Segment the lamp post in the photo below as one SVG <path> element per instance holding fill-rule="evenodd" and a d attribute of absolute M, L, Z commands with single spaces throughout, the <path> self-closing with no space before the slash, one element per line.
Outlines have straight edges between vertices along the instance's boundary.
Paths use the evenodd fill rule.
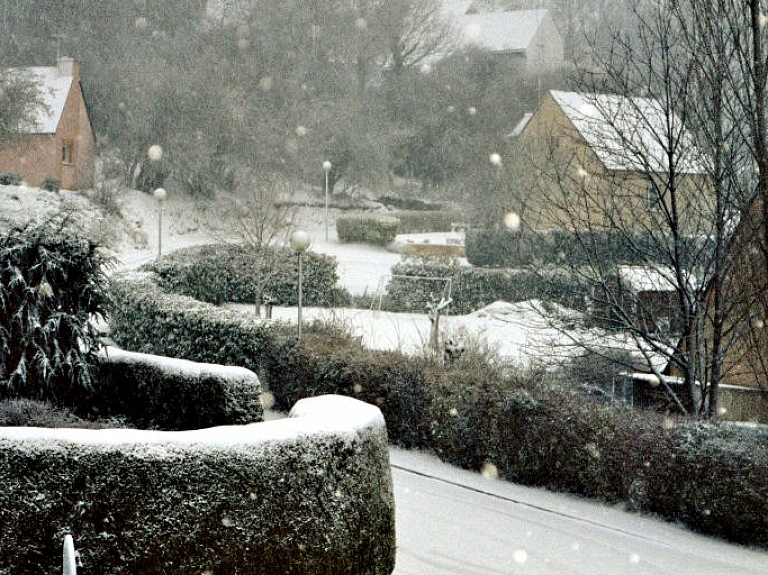
<path fill-rule="evenodd" d="M 303 321 L 302 317 L 303 295 L 303 274 L 302 263 L 303 255 L 310 246 L 310 240 L 308 234 L 302 230 L 297 230 L 290 236 L 290 247 L 297 253 L 298 259 L 298 339 L 300 340 L 302 336 L 302 325 Z"/>
<path fill-rule="evenodd" d="M 158 259 L 162 253 L 162 224 L 163 208 L 163 204 L 167 196 L 166 191 L 162 188 L 157 188 L 153 194 L 158 203 Z"/>
<path fill-rule="evenodd" d="M 328 242 L 328 214 L 329 192 L 329 171 L 331 170 L 332 166 L 331 162 L 326 160 L 322 165 L 325 175 L 325 210 L 324 214 L 325 232 L 325 241 Z"/>

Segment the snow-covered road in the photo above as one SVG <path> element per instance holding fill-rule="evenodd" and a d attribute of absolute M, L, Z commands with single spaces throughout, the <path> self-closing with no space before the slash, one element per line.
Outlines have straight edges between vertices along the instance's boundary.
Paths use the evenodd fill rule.
<path fill-rule="evenodd" d="M 391 448 L 396 504 L 398 549 L 395 575 L 484 575 L 521 573 L 537 575 L 762 575 L 768 572 L 768 552 L 752 550 L 693 533 L 675 525 L 573 497 L 520 486 L 454 468 L 424 454 Z"/>

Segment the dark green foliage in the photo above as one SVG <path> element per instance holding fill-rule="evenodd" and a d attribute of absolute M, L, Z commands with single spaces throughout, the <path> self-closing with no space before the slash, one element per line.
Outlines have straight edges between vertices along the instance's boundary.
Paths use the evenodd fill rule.
<path fill-rule="evenodd" d="M 89 320 L 91 316 L 103 317 L 107 307 L 106 278 L 102 267 L 106 262 L 94 243 L 67 233 L 54 222 L 49 225 L 22 230 L 14 229 L 0 240 L 0 397 L 24 397 L 53 401 L 62 405 L 71 405 L 77 397 L 92 386 L 90 367 L 99 344 Z"/>
<path fill-rule="evenodd" d="M 61 182 L 59 179 L 50 176 L 45 178 L 41 186 L 44 190 L 52 192 L 60 192 Z"/>
<path fill-rule="evenodd" d="M 246 424 L 262 420 L 261 389 L 256 375 L 244 369 L 226 371 L 218 366 L 176 361 L 172 368 L 161 358 L 126 353 L 108 348 L 108 354 L 99 358 L 92 391 L 77 407 L 77 411 L 92 417 L 121 417 L 140 428 L 156 428 L 170 430 L 198 429 L 222 425 Z"/>
<path fill-rule="evenodd" d="M 132 446 L 142 432 L 132 431 L 121 446 L 85 445 L 52 439 L 32 444 L 0 439 L 0 474 L 4 483 L 0 498 L 0 573 L 31 575 L 61 572 L 61 546 L 64 533 L 72 531 L 83 562 L 83 571 L 111 575 L 136 572 L 145 575 L 224 573 L 319 575 L 388 575 L 394 567 L 394 510 L 391 498 L 391 483 L 387 486 L 386 443 L 369 435 L 352 440 L 331 434 L 249 445 L 245 434 L 241 446 L 215 447 L 215 437 L 191 446 L 169 444 Z"/>
<path fill-rule="evenodd" d="M 508 375 L 488 362 L 464 358 L 449 366 L 368 351 L 335 332 L 310 333 L 300 345 L 281 326 L 260 327 L 231 312 L 160 292 L 149 277 L 114 283 L 119 310 L 114 313 L 113 333 L 129 348 L 246 366 L 257 371 L 275 393 L 278 407 L 285 408 L 304 394 L 345 393 L 381 406 L 393 442 L 433 449 L 445 460 L 477 471 L 485 462 L 494 464 L 503 478 L 626 504 L 629 508 L 657 513 L 674 521 L 745 544 L 768 546 L 768 445 L 765 429 L 740 426 L 700 426 L 600 401 L 571 392 L 554 390 L 545 380 L 546 374 Z"/>
<path fill-rule="evenodd" d="M 452 302 L 448 312 L 455 314 L 469 313 L 499 300 L 513 303 L 534 299 L 556 303 L 575 309 L 585 309 L 590 287 L 580 278 L 563 269 L 537 270 L 520 269 L 500 270 L 460 266 L 456 264 L 441 264 L 406 262 L 392 267 L 392 275 L 386 296 L 382 302 L 382 309 L 393 311 L 425 311 L 425 304 L 435 299 L 439 300 L 444 290 L 445 283 L 423 278 L 450 278 Z"/>
<path fill-rule="evenodd" d="M 257 277 L 262 273 L 263 295 L 277 305 L 291 306 L 297 304 L 298 261 L 295 253 L 287 249 L 268 248 L 268 254 L 262 257 L 242 246 L 218 244 L 183 248 L 147 266 L 157 274 L 161 285 L 167 290 L 191 296 L 201 301 L 218 305 L 227 302 L 251 303 L 256 301 Z M 303 257 L 303 304 L 313 306 L 343 305 L 350 297 L 337 288 L 336 260 L 325 255 L 308 252 Z"/>
<path fill-rule="evenodd" d="M 365 243 L 380 246 L 387 246 L 394 240 L 398 232 L 399 221 L 392 217 L 373 214 L 349 214 L 341 216 L 336 219 L 336 227 L 339 240 L 344 243 Z"/>
<path fill-rule="evenodd" d="M 0 185 L 20 185 L 22 182 L 22 176 L 18 173 L 13 172 L 11 173 L 4 173 L 0 174 Z"/>
<path fill-rule="evenodd" d="M 468 260 L 474 265 L 489 267 L 513 267 L 550 264 L 575 266 L 586 265 L 606 266 L 614 264 L 639 265 L 655 264 L 670 265 L 670 254 L 674 253 L 671 247 L 671 239 L 644 232 L 629 232 L 625 230 L 597 230 L 573 232 L 565 230 L 537 231 L 515 231 L 501 229 L 497 230 L 470 230 L 466 237 L 466 251 Z M 711 249 L 704 240 L 683 237 L 681 251 L 682 264 L 700 259 L 702 250 Z"/>
<path fill-rule="evenodd" d="M 15 427 L 22 426 L 52 428 L 92 428 L 96 429 L 109 428 L 123 428 L 127 425 L 123 420 L 116 418 L 101 419 L 95 421 L 85 420 L 77 416 L 66 408 L 55 406 L 49 403 L 24 399 L 0 400 L 0 427 Z"/>
<path fill-rule="evenodd" d="M 452 230 L 452 224 L 466 222 L 467 216 L 465 213 L 455 210 L 439 210 L 435 211 L 413 210 L 397 211 L 388 213 L 388 216 L 396 218 L 399 222 L 397 230 L 398 234 L 422 233 L 437 232 L 448 232 Z"/>

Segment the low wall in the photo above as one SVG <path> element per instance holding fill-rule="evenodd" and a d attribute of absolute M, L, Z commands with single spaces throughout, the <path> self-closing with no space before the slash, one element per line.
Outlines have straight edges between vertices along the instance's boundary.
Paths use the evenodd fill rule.
<path fill-rule="evenodd" d="M 388 574 L 394 569 L 395 543 L 394 505 L 385 424 L 379 408 L 341 396 L 323 396 L 298 401 L 288 419 L 244 425 L 175 432 L 160 431 L 15 428 L 0 428 L 0 575 L 60 573 L 63 536 L 71 530 L 87 574 L 139 573 L 143 575 L 188 574 Z"/>

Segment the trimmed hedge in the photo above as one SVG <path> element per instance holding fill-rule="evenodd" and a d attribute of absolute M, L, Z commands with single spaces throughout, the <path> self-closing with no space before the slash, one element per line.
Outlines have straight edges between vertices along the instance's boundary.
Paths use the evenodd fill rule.
<path fill-rule="evenodd" d="M 60 573 L 63 534 L 72 532 L 86 571 L 110 575 L 133 573 L 145 575 L 225 573 L 318 575 L 390 575 L 395 564 L 395 514 L 385 426 L 379 410 L 348 398 L 324 397 L 300 402 L 289 419 L 256 424 L 171 433 L 154 431 L 15 428 L 0 428 L 0 541 L 0 575 Z"/>
<path fill-rule="evenodd" d="M 468 230 L 465 241 L 468 261 L 474 265 L 489 267 L 512 267 L 553 264 L 561 265 L 566 261 L 570 266 L 623 264 L 630 265 L 646 265 L 650 263 L 669 265 L 669 250 L 659 243 L 665 240 L 645 232 L 630 232 L 622 230 L 598 230 L 574 232 L 565 230 L 537 231 L 513 231 L 505 229 L 491 230 Z M 695 238 L 682 238 L 683 260 L 699 261 L 698 252 L 712 248 Z"/>
<path fill-rule="evenodd" d="M 403 210 L 390 212 L 388 216 L 396 218 L 399 222 L 397 234 L 425 233 L 436 232 L 451 232 L 453 223 L 466 223 L 468 219 L 467 215 L 461 211 L 455 210 L 423 211 L 424 210 Z"/>
<path fill-rule="evenodd" d="M 125 351 L 118 348 L 106 347 L 99 357 L 94 385 L 89 396 L 85 398 L 79 411 L 91 416 L 106 417 L 122 416 L 138 428 L 154 428 L 172 430 L 197 429 L 222 425 L 246 424 L 263 420 L 261 385 L 255 373 L 244 368 L 207 364 Z"/>
<path fill-rule="evenodd" d="M 257 278 L 260 274 L 264 279 L 263 292 L 274 304 L 288 306 L 297 305 L 297 256 L 289 249 L 270 249 L 266 255 L 260 258 L 254 252 L 237 245 L 214 244 L 181 249 L 147 265 L 144 269 L 156 272 L 161 285 L 168 290 L 190 296 L 198 300 L 218 305 L 227 302 L 251 303 L 256 301 Z M 303 300 L 305 305 L 319 306 L 340 305 L 349 300 L 349 295 L 336 288 L 338 278 L 335 259 L 329 256 L 308 252 L 303 256 Z"/>
<path fill-rule="evenodd" d="M 336 220 L 337 235 L 341 243 L 363 243 L 381 246 L 386 246 L 393 242 L 398 232 L 399 220 L 388 216 L 361 213 L 339 216 Z"/>
<path fill-rule="evenodd" d="M 336 331 L 319 325 L 309 326 L 300 342 L 296 340 L 296 327 L 276 322 L 264 322 L 233 311 L 223 310 L 188 297 L 164 292 L 154 281 L 154 273 L 133 273 L 113 277 L 110 327 L 113 338 L 123 348 L 194 361 L 242 366 L 255 372 L 274 395 L 276 409 L 286 409 L 300 398 L 325 393 L 342 393 L 379 406 L 389 424 L 391 442 L 409 447 L 421 444 L 426 408 L 426 397 L 421 375 L 413 361 L 397 352 L 375 354 L 363 348 L 360 342 Z"/>
<path fill-rule="evenodd" d="M 253 366 L 275 390 L 278 406 L 303 395 L 329 392 L 352 395 L 381 405 L 394 443 L 428 447 L 453 464 L 477 470 L 486 463 L 493 463 L 505 479 L 627 504 L 631 508 L 655 513 L 698 530 L 740 543 L 768 547 L 768 431 L 763 427 L 694 424 L 683 419 L 665 419 L 659 415 L 606 404 L 576 394 L 554 391 L 542 382 L 543 374 L 509 377 L 487 365 L 462 358 L 450 367 L 366 350 L 344 338 L 308 336 L 299 347 L 276 327 L 270 328 L 232 316 L 230 312 L 160 292 L 148 276 L 132 278 L 116 291 L 115 300 L 132 309 L 112 329 L 117 337 L 127 332 L 126 344 L 199 353 L 208 361 Z M 218 342 L 234 340 L 231 345 L 209 344 L 219 334 Z M 169 338 L 159 338 L 162 331 L 173 335 Z"/>
<path fill-rule="evenodd" d="M 426 264 L 405 262 L 392 267 L 392 275 L 386 295 L 382 301 L 382 308 L 391 311 L 425 311 L 425 305 L 433 299 L 441 297 L 445 283 L 423 278 L 450 278 L 452 282 L 452 300 L 450 312 L 456 314 L 469 313 L 499 300 L 512 303 L 534 299 L 558 303 L 569 308 L 584 310 L 589 299 L 589 286 L 579 277 L 561 268 L 553 268 L 549 270 L 507 269 L 501 270 L 461 266 L 453 264 Z"/>

